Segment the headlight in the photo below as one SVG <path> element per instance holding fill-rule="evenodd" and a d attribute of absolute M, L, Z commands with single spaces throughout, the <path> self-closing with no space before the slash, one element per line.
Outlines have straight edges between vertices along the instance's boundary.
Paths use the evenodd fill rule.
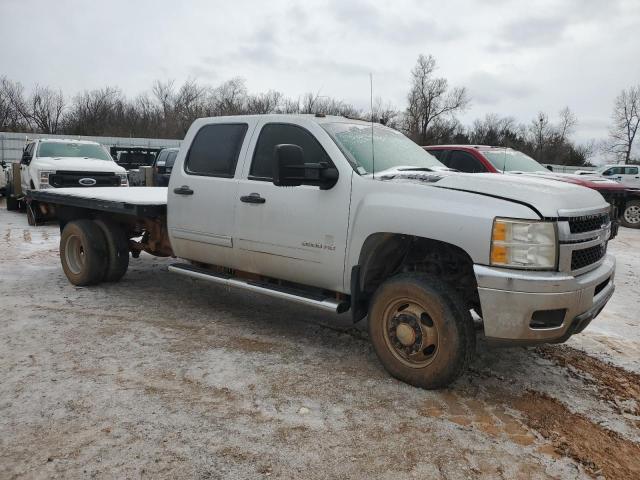
<path fill-rule="evenodd" d="M 557 256 L 557 241 L 555 224 L 551 222 L 519 220 L 496 218 L 493 225 L 491 248 L 491 265 L 496 266 L 529 269 L 539 269 L 550 270 L 556 268 Z"/>
<path fill-rule="evenodd" d="M 119 173 L 117 174 L 120 178 L 120 186 L 129 186 L 127 173 Z"/>
<path fill-rule="evenodd" d="M 49 176 L 56 173 L 55 171 L 48 171 L 42 170 L 40 171 L 39 172 L 39 188 L 42 189 L 51 188 L 51 186 L 49 180 Z"/>

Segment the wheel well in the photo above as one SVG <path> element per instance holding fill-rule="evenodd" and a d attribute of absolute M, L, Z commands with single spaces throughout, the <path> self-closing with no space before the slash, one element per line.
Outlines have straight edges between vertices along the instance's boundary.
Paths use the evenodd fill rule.
<path fill-rule="evenodd" d="M 351 285 L 357 285 L 358 291 L 355 296 L 361 304 L 359 309 L 354 307 L 354 312 L 362 313 L 363 307 L 373 295 L 380 284 L 393 275 L 404 272 L 421 272 L 432 275 L 449 284 L 458 292 L 468 308 L 473 308 L 479 312 L 480 307 L 476 280 L 473 268 L 473 261 L 465 251 L 459 247 L 445 242 L 416 236 L 390 233 L 377 233 L 368 237 L 361 251 L 358 268 L 353 272 L 359 277 Z"/>

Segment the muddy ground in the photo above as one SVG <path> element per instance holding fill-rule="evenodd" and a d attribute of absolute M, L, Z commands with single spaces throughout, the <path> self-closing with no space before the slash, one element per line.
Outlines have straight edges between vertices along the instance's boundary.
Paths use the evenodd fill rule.
<path fill-rule="evenodd" d="M 329 315 L 265 297 L 225 289 L 166 272 L 169 261 L 142 255 L 120 283 L 89 288 L 72 287 L 63 276 L 57 253 L 57 226 L 28 227 L 24 215 L 8 212 L 0 205 L 0 478 L 394 478 L 452 479 L 463 478 L 587 478 L 640 479 L 640 255 L 640 232 L 623 229 L 609 248 L 619 259 L 616 294 L 603 313 L 586 332 L 563 345 L 538 348 L 490 349 L 480 338 L 478 354 L 469 372 L 448 390 L 435 392 L 416 389 L 388 377 L 368 343 L 365 326 L 351 326 L 347 317 Z"/>

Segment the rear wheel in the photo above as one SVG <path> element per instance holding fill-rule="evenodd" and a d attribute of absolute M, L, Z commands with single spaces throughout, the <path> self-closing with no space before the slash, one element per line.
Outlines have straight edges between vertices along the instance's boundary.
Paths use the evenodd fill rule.
<path fill-rule="evenodd" d="M 629 228 L 640 228 L 640 200 L 634 200 L 628 202 L 625 206 L 621 220 L 622 225 Z"/>
<path fill-rule="evenodd" d="M 388 280 L 379 287 L 373 299 L 369 314 L 369 332 L 375 351 L 386 370 L 395 377 L 414 386 L 430 389 L 445 387 L 461 375 L 465 370 L 473 354 L 475 346 L 475 334 L 470 314 L 461 307 L 463 303 L 452 288 L 427 276 L 416 274 L 402 274 Z"/>
<path fill-rule="evenodd" d="M 110 282 L 117 282 L 122 278 L 128 269 L 129 261 L 129 243 L 125 233 L 121 227 L 114 223 L 106 220 L 96 220 L 95 222 L 100 228 L 105 238 L 108 256 L 108 264 L 103 281 Z"/>
<path fill-rule="evenodd" d="M 103 280 L 108 265 L 107 258 L 107 247 L 105 237 L 101 229 L 95 222 L 85 219 L 69 222 L 63 229 L 60 242 L 60 256 L 63 269 L 70 282 L 75 285 L 82 286 L 96 284 Z"/>

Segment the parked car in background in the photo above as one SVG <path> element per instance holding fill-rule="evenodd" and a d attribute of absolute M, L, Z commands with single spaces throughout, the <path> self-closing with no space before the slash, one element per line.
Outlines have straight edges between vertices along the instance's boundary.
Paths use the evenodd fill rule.
<path fill-rule="evenodd" d="M 179 151 L 179 148 L 165 148 L 160 151 L 153 162 L 155 185 L 160 186 L 168 186 L 172 169 Z"/>
<path fill-rule="evenodd" d="M 640 218 L 636 226 L 626 221 L 623 217 L 628 200 L 632 200 L 624 186 L 619 183 L 595 174 L 588 175 L 569 174 L 553 172 L 529 156 L 519 151 L 509 148 L 493 146 L 459 145 L 439 145 L 422 147 L 448 167 L 460 171 L 470 173 L 496 173 L 519 174 L 546 178 L 582 186 L 598 191 L 612 207 L 612 217 L 615 221 L 612 232 L 613 237 L 617 232 L 618 221 L 633 228 L 640 228 Z"/>
<path fill-rule="evenodd" d="M 126 171 L 123 167 L 118 166 L 104 147 L 96 142 L 76 140 L 46 139 L 37 139 L 27 143 L 21 161 L 21 183 L 23 191 L 51 188 L 73 187 L 108 186 L 129 186 Z"/>
<path fill-rule="evenodd" d="M 637 165 L 604 165 L 593 171 L 578 170 L 576 174 L 581 175 L 598 174 L 606 178 L 614 180 L 629 188 L 633 188 L 640 189 L 640 167 Z"/>
<path fill-rule="evenodd" d="M 33 210 L 28 203 L 23 202 L 23 196 L 31 190 L 71 187 L 81 188 L 86 187 L 128 187 L 127 171 L 122 167 L 118 166 L 105 148 L 97 142 L 71 139 L 48 139 L 44 138 L 28 141 L 24 149 L 20 164 L 19 174 L 11 174 L 8 182 L 10 186 L 7 197 L 7 210 L 14 210 L 26 207 L 29 224 L 35 225 L 39 213 Z"/>

